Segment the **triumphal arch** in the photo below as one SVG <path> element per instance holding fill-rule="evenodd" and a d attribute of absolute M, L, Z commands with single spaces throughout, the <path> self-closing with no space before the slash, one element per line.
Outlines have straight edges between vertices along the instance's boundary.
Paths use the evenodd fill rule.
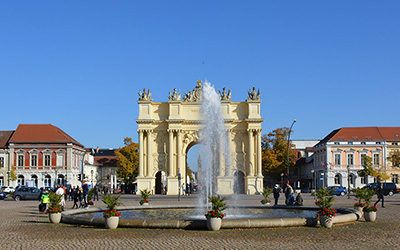
<path fill-rule="evenodd" d="M 169 93 L 167 102 L 156 102 L 152 100 L 150 90 L 143 89 L 139 94 L 139 115 L 137 120 L 139 139 L 139 174 L 137 178 L 137 193 L 144 189 L 152 190 L 153 194 L 160 193 L 165 193 L 169 195 L 177 195 L 187 178 L 187 153 L 191 146 L 201 142 L 199 134 L 202 124 L 200 110 L 201 112 L 202 81 L 197 81 L 196 88 L 182 96 L 175 88 Z M 231 100 L 231 91 L 224 88 L 220 93 L 222 111 L 224 118 L 229 145 L 231 159 L 228 167 L 226 162 L 221 162 L 218 167 L 217 188 L 219 194 L 232 194 L 236 192 L 250 194 L 261 192 L 263 188 L 263 182 L 261 152 L 261 126 L 262 120 L 260 106 L 260 92 L 253 88 L 248 91 L 246 100 L 242 102 L 235 102 Z M 235 190 L 235 185 L 242 186 Z"/>

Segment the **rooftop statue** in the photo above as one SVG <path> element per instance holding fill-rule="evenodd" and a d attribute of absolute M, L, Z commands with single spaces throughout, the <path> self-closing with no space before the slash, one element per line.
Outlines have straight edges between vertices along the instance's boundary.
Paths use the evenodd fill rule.
<path fill-rule="evenodd" d="M 181 100 L 181 96 L 179 92 L 176 88 L 174 88 L 172 94 L 170 91 L 169 96 L 169 98 L 168 96 L 169 101 L 179 101 Z"/>
<path fill-rule="evenodd" d="M 259 88 L 257 91 L 255 87 L 254 87 L 248 91 L 248 96 L 247 101 L 260 101 L 260 92 Z"/>
<path fill-rule="evenodd" d="M 231 90 L 229 90 L 227 91 L 225 87 L 224 87 L 222 91 L 223 92 L 219 91 L 219 92 L 221 100 L 222 101 L 230 101 L 231 99 Z"/>
<path fill-rule="evenodd" d="M 152 101 L 151 93 L 149 89 L 146 90 L 145 87 L 144 89 L 139 91 L 138 96 L 139 94 L 139 101 Z"/>
<path fill-rule="evenodd" d="M 194 89 L 186 94 L 185 93 L 184 101 L 187 102 L 197 102 L 201 101 L 202 89 L 202 84 L 201 80 L 198 80 L 195 89 Z"/>

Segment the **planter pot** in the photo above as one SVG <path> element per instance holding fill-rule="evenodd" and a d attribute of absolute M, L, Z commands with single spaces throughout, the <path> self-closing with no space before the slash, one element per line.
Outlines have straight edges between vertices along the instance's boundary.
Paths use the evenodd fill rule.
<path fill-rule="evenodd" d="M 119 217 L 117 216 L 114 216 L 110 217 L 106 217 L 105 220 L 105 225 L 107 229 L 116 229 L 118 227 L 119 221 Z"/>
<path fill-rule="evenodd" d="M 376 219 L 376 212 L 364 212 L 364 217 L 367 222 L 374 222 Z"/>
<path fill-rule="evenodd" d="M 333 221 L 331 217 L 327 216 L 321 216 L 320 219 L 320 225 L 323 227 L 327 228 L 331 228 L 333 225 Z"/>
<path fill-rule="evenodd" d="M 146 206 L 150 205 L 149 204 L 148 202 L 145 202 L 141 205 Z"/>
<path fill-rule="evenodd" d="M 357 206 L 353 208 L 355 209 L 355 210 L 361 214 L 363 214 L 363 207 Z"/>
<path fill-rule="evenodd" d="M 209 230 L 216 231 L 220 230 L 221 224 L 222 224 L 222 220 L 221 218 L 217 218 L 213 217 L 214 218 L 207 218 L 207 226 Z"/>
<path fill-rule="evenodd" d="M 56 224 L 60 223 L 61 219 L 61 213 L 49 213 L 49 218 L 50 222 Z"/>

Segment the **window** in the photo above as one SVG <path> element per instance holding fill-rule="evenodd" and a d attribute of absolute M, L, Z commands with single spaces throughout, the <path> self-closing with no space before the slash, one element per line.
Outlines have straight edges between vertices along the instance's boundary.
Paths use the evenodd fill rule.
<path fill-rule="evenodd" d="M 354 188 L 356 176 L 352 174 L 351 173 L 349 177 L 350 178 L 349 182 L 350 180 L 350 186 L 351 184 Z"/>
<path fill-rule="evenodd" d="M 2 176 L 0 176 L 0 186 L 3 187 L 4 185 L 4 177 Z"/>
<path fill-rule="evenodd" d="M 22 175 L 18 175 L 17 182 L 18 186 L 24 186 L 25 184 L 24 176 Z"/>
<path fill-rule="evenodd" d="M 18 155 L 18 166 L 24 166 L 24 156 L 22 155 Z"/>
<path fill-rule="evenodd" d="M 37 166 L 37 155 L 31 155 L 31 166 Z"/>
<path fill-rule="evenodd" d="M 349 165 L 353 165 L 354 163 L 354 158 L 353 154 L 348 154 L 347 157 L 347 164 Z"/>
<path fill-rule="evenodd" d="M 398 182 L 399 184 L 398 179 L 398 174 L 392 174 L 392 182 L 397 184 Z"/>
<path fill-rule="evenodd" d="M 51 164 L 51 162 L 50 155 L 45 155 L 44 158 L 44 166 L 50 166 Z"/>
<path fill-rule="evenodd" d="M 335 165 L 341 165 L 341 155 L 340 154 L 336 154 L 334 155 L 335 161 Z"/>
<path fill-rule="evenodd" d="M 375 165 L 379 165 L 380 162 L 379 155 L 380 154 L 377 153 L 373 154 L 373 164 Z"/>
<path fill-rule="evenodd" d="M 382 143 L 380 142 L 376 142 L 376 144 L 380 145 Z"/>
<path fill-rule="evenodd" d="M 398 142 L 393 142 L 392 145 L 398 145 Z"/>
<path fill-rule="evenodd" d="M 368 156 L 366 155 L 368 154 L 363 153 L 361 154 L 360 155 L 360 162 L 361 166 L 364 166 L 365 161 L 364 157 Z"/>
<path fill-rule="evenodd" d="M 64 157 L 63 153 L 58 153 L 57 156 L 57 166 L 63 166 L 64 164 Z"/>
<path fill-rule="evenodd" d="M 340 145 L 340 142 L 334 142 L 335 145 Z"/>
<path fill-rule="evenodd" d="M 367 184 L 368 180 L 367 178 L 368 178 L 366 175 L 365 177 L 361 177 L 361 184 Z"/>
<path fill-rule="evenodd" d="M 0 157 L 0 168 L 4 168 L 5 167 L 4 162 L 4 157 Z"/>
<path fill-rule="evenodd" d="M 38 187 L 38 179 L 37 175 L 33 175 L 32 174 L 31 179 L 33 182 L 35 187 Z"/>
<path fill-rule="evenodd" d="M 366 142 L 361 142 L 362 145 L 366 145 Z"/>
<path fill-rule="evenodd" d="M 50 175 L 46 175 L 44 181 L 44 186 L 47 187 L 51 187 L 51 176 Z"/>
<path fill-rule="evenodd" d="M 337 185 L 341 185 L 341 175 L 340 174 L 336 174 L 334 179 L 334 183 Z"/>
<path fill-rule="evenodd" d="M 348 142 L 349 145 L 353 145 L 353 142 L 351 141 Z"/>

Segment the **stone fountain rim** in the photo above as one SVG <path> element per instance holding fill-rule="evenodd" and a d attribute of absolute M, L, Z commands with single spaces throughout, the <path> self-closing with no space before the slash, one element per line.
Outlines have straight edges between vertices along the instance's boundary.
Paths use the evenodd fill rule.
<path fill-rule="evenodd" d="M 236 219 L 223 219 L 221 228 L 254 228 L 277 227 L 306 226 L 315 226 L 319 223 L 316 218 L 307 217 L 300 217 L 296 218 L 258 218 Z M 138 228 L 153 228 L 176 229 L 192 229 L 199 230 L 206 229 L 206 219 L 190 219 L 192 220 L 172 219 L 165 220 L 159 219 L 146 220 L 138 219 L 120 219 L 119 227 Z M 104 219 L 100 218 L 83 218 L 77 217 L 74 215 L 89 213 L 100 212 L 105 210 L 105 208 L 99 208 L 96 208 L 69 210 L 62 213 L 62 223 L 78 225 L 82 225 L 98 227 L 104 227 Z M 333 219 L 333 224 L 351 223 L 357 221 L 361 216 L 356 210 L 349 208 L 337 208 L 338 214 Z M 164 209 L 189 209 L 198 208 L 198 206 L 188 205 L 151 205 L 147 206 L 123 206 L 116 208 L 119 210 L 141 210 Z M 308 210 L 317 211 L 318 207 L 290 206 L 234 206 L 240 208 L 274 209 L 287 209 Z"/>

